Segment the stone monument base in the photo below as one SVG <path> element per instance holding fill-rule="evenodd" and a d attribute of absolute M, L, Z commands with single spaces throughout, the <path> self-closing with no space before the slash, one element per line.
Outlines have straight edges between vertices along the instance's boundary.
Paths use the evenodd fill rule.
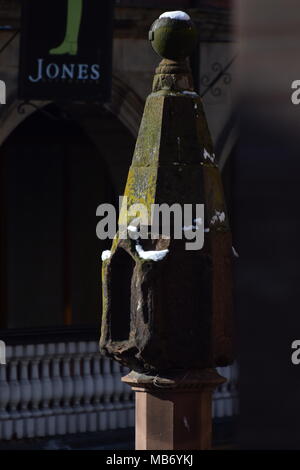
<path fill-rule="evenodd" d="M 152 376 L 132 371 L 121 380 L 129 385 L 136 393 L 136 450 L 206 450 L 211 448 L 212 420 L 212 394 L 215 388 L 226 380 L 218 374 L 215 369 L 203 369 L 165 375 Z"/>

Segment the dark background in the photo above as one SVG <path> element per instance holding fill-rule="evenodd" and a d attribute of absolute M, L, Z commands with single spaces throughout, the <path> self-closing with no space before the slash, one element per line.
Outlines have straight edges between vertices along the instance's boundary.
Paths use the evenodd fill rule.
<path fill-rule="evenodd" d="M 300 337 L 300 314 L 299 303 L 300 281 L 300 143 L 299 139 L 300 107 L 291 103 L 291 82 L 300 77 L 299 54 L 300 36 L 299 19 L 299 3 L 294 0 L 282 1 L 237 1 L 238 11 L 240 51 L 239 56 L 239 141 L 235 163 L 234 207 L 235 213 L 234 231 L 240 257 L 236 266 L 235 281 L 236 303 L 235 308 L 238 344 L 240 417 L 237 435 L 239 446 L 244 449 L 300 449 L 300 367 L 291 363 L 291 343 Z"/>

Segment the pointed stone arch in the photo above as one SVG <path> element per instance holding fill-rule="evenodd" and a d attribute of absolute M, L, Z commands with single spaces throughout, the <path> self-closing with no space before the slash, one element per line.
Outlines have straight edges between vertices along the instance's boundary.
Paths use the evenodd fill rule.
<path fill-rule="evenodd" d="M 114 75 L 112 81 L 112 93 L 111 102 L 103 106 L 119 119 L 135 138 L 138 132 L 140 122 L 142 115 L 144 103 L 142 99 L 124 82 Z M 17 86 L 10 90 L 10 95 L 6 106 L 2 106 L 0 112 L 0 147 L 16 127 L 28 117 L 39 109 L 42 109 L 52 101 L 32 101 L 28 103 L 20 101 L 17 97 Z"/>

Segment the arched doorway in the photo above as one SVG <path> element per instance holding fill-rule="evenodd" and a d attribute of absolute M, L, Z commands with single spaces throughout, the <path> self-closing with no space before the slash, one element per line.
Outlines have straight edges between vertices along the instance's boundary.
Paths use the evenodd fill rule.
<path fill-rule="evenodd" d="M 105 144 L 101 152 L 101 130 L 97 146 L 77 122 L 66 118 L 58 107 L 49 104 L 42 112 L 34 113 L 19 125 L 9 136 L 1 148 L 1 227 L 1 251 L 2 255 L 1 278 L 1 327 L 20 328 L 81 324 L 95 324 L 99 322 L 101 309 L 101 252 L 109 247 L 111 242 L 98 240 L 96 236 L 96 207 L 103 202 L 116 204 L 120 189 L 116 188 L 108 163 L 107 134 L 103 140 Z M 128 145 L 120 149 L 121 170 L 120 182 L 124 179 L 124 165 L 129 166 L 134 142 L 128 130 L 121 124 Z M 120 128 L 120 122 L 109 113 L 109 120 Z"/>

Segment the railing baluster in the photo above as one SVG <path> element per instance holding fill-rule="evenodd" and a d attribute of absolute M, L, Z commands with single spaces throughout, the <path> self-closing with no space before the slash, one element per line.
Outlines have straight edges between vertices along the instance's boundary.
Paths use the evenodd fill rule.
<path fill-rule="evenodd" d="M 7 366 L 0 364 L 0 439 L 10 439 L 9 426 L 8 422 L 10 414 L 7 411 L 7 406 L 9 402 L 10 394 L 10 390 L 9 385 L 7 379 Z M 10 354 L 11 347 L 8 346 L 6 349 L 6 353 L 7 361 Z"/>
<path fill-rule="evenodd" d="M 32 394 L 32 414 L 34 418 L 35 428 L 35 436 L 40 437 L 44 436 L 45 430 L 44 421 L 42 416 L 42 412 L 40 408 L 41 403 L 42 399 L 42 386 L 40 378 L 40 372 L 39 367 L 43 350 L 40 344 L 36 344 L 34 348 L 34 354 L 31 361 L 31 372 Z"/>
<path fill-rule="evenodd" d="M 94 381 L 92 375 L 92 368 L 91 370 L 92 362 L 92 358 L 95 351 L 95 344 L 92 340 L 86 343 L 87 351 L 83 360 L 84 389 L 84 406 L 87 413 L 87 430 L 91 432 L 96 431 L 97 427 L 97 415 L 95 411 L 92 403 L 95 391 L 94 388 Z"/>
<path fill-rule="evenodd" d="M 101 374 L 101 357 L 97 347 L 97 351 L 93 357 L 93 366 L 92 370 L 94 382 L 94 400 L 93 402 L 96 413 L 97 421 L 96 426 L 97 430 L 105 430 L 105 422 L 103 426 L 103 417 L 104 417 L 102 401 L 104 389 L 103 384 L 103 378 Z"/>
<path fill-rule="evenodd" d="M 83 405 L 82 407 L 83 402 L 84 390 L 84 384 L 82 372 L 82 363 L 83 357 L 86 351 L 86 346 L 84 342 L 78 342 L 76 345 L 76 354 L 74 364 L 74 372 L 75 376 L 74 378 L 75 382 L 76 396 L 76 404 L 78 416 L 77 417 L 77 432 L 86 432 L 86 415 Z"/>
<path fill-rule="evenodd" d="M 126 416 L 123 401 L 123 385 L 121 381 L 121 368 L 120 364 L 113 360 L 112 366 L 112 370 L 114 382 L 113 405 L 115 409 L 116 423 L 116 428 L 126 428 Z"/>
<path fill-rule="evenodd" d="M 62 410 L 61 403 L 63 396 L 63 385 L 61 377 L 60 368 L 60 353 L 61 343 L 55 344 L 55 352 L 52 361 L 52 373 L 53 395 L 53 413 L 55 416 L 55 434 L 64 434 L 64 420 L 62 414 Z"/>
<path fill-rule="evenodd" d="M 47 423 L 48 433 L 49 436 L 54 436 L 56 433 L 56 417 L 53 411 L 54 395 L 54 384 L 52 371 L 53 369 L 53 362 L 56 350 L 56 345 L 53 343 L 48 343 L 46 346 L 46 354 L 49 361 L 48 365 L 49 369 L 50 390 L 49 391 L 49 407 L 50 413 L 47 419 Z"/>
<path fill-rule="evenodd" d="M 63 394 L 62 407 L 64 417 L 64 424 L 65 434 L 70 432 L 70 424 L 69 417 L 72 412 L 71 401 L 73 394 L 74 385 L 71 376 L 70 364 L 71 358 L 69 351 L 68 344 L 67 342 L 63 347 L 63 352 L 61 349 L 62 373 Z"/>
<path fill-rule="evenodd" d="M 66 346 L 67 353 L 68 357 L 68 366 L 70 374 L 70 383 L 69 396 L 70 394 L 69 406 L 71 411 L 67 415 L 67 432 L 72 434 L 77 432 L 77 421 L 78 417 L 77 415 L 79 403 L 78 399 L 78 407 L 76 403 L 77 385 L 74 367 L 75 356 L 76 350 L 76 342 L 68 342 Z"/>
<path fill-rule="evenodd" d="M 41 384 L 42 396 L 41 405 L 42 413 L 44 417 L 45 429 L 45 435 L 53 435 L 54 433 L 53 424 L 51 427 L 51 420 L 52 410 L 50 407 L 51 401 L 53 397 L 53 389 L 52 382 L 50 378 L 50 361 L 51 347 L 49 352 L 48 344 L 44 346 L 46 347 L 43 350 L 44 355 L 41 361 Z"/>
<path fill-rule="evenodd" d="M 31 383 L 29 379 L 29 370 L 28 372 L 29 364 L 29 358 L 28 353 L 31 353 L 27 346 L 23 346 L 21 350 L 17 351 L 20 358 L 20 412 L 23 419 L 23 437 L 27 436 L 28 428 L 28 420 L 31 416 L 31 411 L 29 410 L 29 406 L 32 394 L 32 388 Z"/>
<path fill-rule="evenodd" d="M 233 404 L 233 414 L 234 416 L 238 414 L 239 410 L 238 411 L 239 406 L 238 399 L 238 366 L 235 362 L 232 366 L 232 374 L 231 378 L 230 391 L 232 396 Z"/>
<path fill-rule="evenodd" d="M 106 415 L 106 421 L 107 425 L 106 429 L 116 429 L 116 423 L 113 408 L 112 402 L 111 402 L 114 389 L 114 382 L 113 377 L 111 371 L 111 362 L 106 356 L 103 360 L 103 377 L 104 393 L 104 397 L 103 401 L 104 411 L 103 411 Z"/>
<path fill-rule="evenodd" d="M 13 436 L 16 438 L 23 438 L 23 421 L 20 414 L 18 410 L 18 406 L 20 402 L 21 396 L 20 386 L 18 374 L 18 358 L 16 353 L 20 352 L 20 348 L 15 346 L 12 349 L 13 351 L 11 359 L 9 363 L 9 378 L 10 396 L 10 400 L 9 404 L 10 408 L 10 415 L 12 419 L 13 423 Z"/>

